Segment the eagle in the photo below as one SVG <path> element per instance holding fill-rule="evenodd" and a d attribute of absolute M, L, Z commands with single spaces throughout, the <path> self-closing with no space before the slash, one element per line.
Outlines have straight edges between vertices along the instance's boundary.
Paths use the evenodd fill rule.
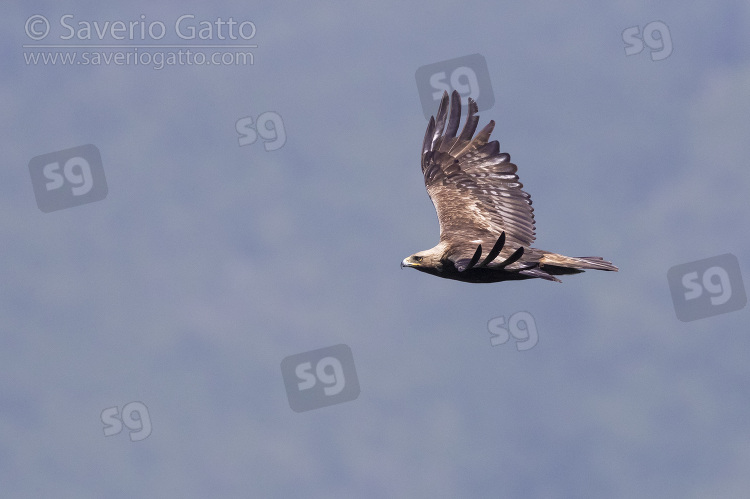
<path fill-rule="evenodd" d="M 472 98 L 468 98 L 468 112 L 462 132 L 457 136 L 461 112 L 461 96 L 454 90 L 449 101 L 449 94 L 445 91 L 436 116 L 430 118 L 422 146 L 421 167 L 427 192 L 436 210 L 440 228 L 440 241 L 434 248 L 413 254 L 401 261 L 401 267 L 408 267 L 439 277 L 473 283 L 486 283 L 537 278 L 560 282 L 555 276 L 580 273 L 588 269 L 618 271 L 617 267 L 600 257 L 570 257 L 531 247 L 535 239 L 535 223 L 530 195 L 524 191 L 517 175 L 517 166 L 510 162 L 510 154 L 500 152 L 498 140 L 488 141 L 496 123 L 492 120 L 474 136 L 479 120 L 477 104 Z"/>

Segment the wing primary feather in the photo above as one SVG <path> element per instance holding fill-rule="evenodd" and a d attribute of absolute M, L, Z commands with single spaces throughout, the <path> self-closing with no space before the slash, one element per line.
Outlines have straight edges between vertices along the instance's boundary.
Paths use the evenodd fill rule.
<path fill-rule="evenodd" d="M 487 144 L 492 131 L 493 131 L 495 124 L 494 120 L 492 120 L 472 139 L 470 134 L 468 138 L 466 138 L 467 142 L 463 143 L 463 147 L 457 150 L 452 147 L 451 154 L 456 157 L 459 157 L 465 154 L 472 153 Z M 473 128 L 471 131 L 472 135 L 477 127 L 479 116 L 473 116 L 474 122 Z M 460 136 L 462 140 L 466 131 L 465 129 Z"/>
<path fill-rule="evenodd" d="M 474 146 L 477 149 L 487 144 L 495 125 L 494 119 L 490 121 L 476 136 L 473 140 Z"/>
<path fill-rule="evenodd" d="M 434 133 L 433 132 L 432 148 L 436 148 L 437 142 L 443 133 L 445 127 L 448 111 L 448 107 L 449 99 L 447 91 L 444 91 L 438 110 L 436 118 L 436 123 Z"/>
<path fill-rule="evenodd" d="M 431 117 L 427 128 L 423 143 L 422 150 L 422 166 L 423 174 L 426 164 L 425 158 L 427 153 L 431 150 L 432 140 L 432 136 L 434 132 L 435 128 L 435 122 L 434 117 Z"/>
<path fill-rule="evenodd" d="M 505 267 L 515 262 L 521 258 L 524 252 L 524 248 L 525 247 L 521 246 L 507 259 L 500 265 L 501 268 Z"/>
<path fill-rule="evenodd" d="M 482 247 L 481 244 L 479 244 L 475 253 L 467 266 L 464 270 L 465 271 L 470 269 L 474 267 L 481 256 L 482 251 Z"/>
<path fill-rule="evenodd" d="M 504 246 L 505 242 L 505 231 L 503 231 L 491 250 L 485 259 L 480 263 L 478 267 L 484 267 L 493 261 L 497 257 Z"/>
<path fill-rule="evenodd" d="M 462 141 L 469 141 L 474 133 L 478 124 L 479 118 L 478 116 L 471 115 L 467 116 L 465 124 L 457 143 L 462 143 Z M 458 154 L 453 154 L 456 156 Z"/>
<path fill-rule="evenodd" d="M 462 143 L 462 141 L 466 142 L 470 141 L 478 125 L 479 117 L 475 115 L 478 109 L 476 102 L 471 98 L 469 98 L 468 112 L 464 126 L 464 127 L 456 144 Z M 456 153 L 454 156 L 458 156 Z"/>
<path fill-rule="evenodd" d="M 445 132 L 445 137 L 451 138 L 455 137 L 460 123 L 461 105 L 461 101 L 460 96 L 456 90 L 454 90 L 451 96 L 451 103 L 450 114 L 446 131 Z"/>

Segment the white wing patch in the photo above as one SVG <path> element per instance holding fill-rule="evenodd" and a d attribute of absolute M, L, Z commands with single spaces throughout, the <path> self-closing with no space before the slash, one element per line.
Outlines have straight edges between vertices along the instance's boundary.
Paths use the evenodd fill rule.
<path fill-rule="evenodd" d="M 482 222 L 483 228 L 491 232 L 493 227 L 491 219 L 487 217 L 486 213 L 483 212 L 476 204 L 472 203 L 469 207 L 469 209 L 472 213 L 475 220 L 477 220 L 477 226 L 480 226 L 480 221 Z"/>

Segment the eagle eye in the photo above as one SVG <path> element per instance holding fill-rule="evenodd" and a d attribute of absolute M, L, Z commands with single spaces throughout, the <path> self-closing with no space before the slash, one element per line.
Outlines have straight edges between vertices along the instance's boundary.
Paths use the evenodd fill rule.
<path fill-rule="evenodd" d="M 414 258 L 416 262 L 421 262 L 423 258 L 420 256 L 415 256 Z"/>

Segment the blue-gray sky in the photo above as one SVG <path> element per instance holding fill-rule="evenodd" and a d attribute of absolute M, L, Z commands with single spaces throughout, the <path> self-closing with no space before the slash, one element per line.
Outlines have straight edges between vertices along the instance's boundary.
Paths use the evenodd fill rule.
<path fill-rule="evenodd" d="M 750 9 L 746 2 L 575 2 L 564 5 L 463 2 L 280 5 L 237 2 L 102 3 L 34 1 L 0 7 L 2 148 L 0 302 L 0 490 L 8 497 L 742 497 L 750 487 L 749 308 L 682 323 L 675 314 L 666 273 L 673 266 L 732 253 L 746 276 L 750 272 L 747 228 L 750 143 Z M 480 126 L 495 119 L 494 137 L 512 157 L 536 210 L 537 247 L 570 255 L 600 255 L 620 266 L 620 273 L 588 272 L 553 283 L 539 280 L 474 286 L 398 268 L 402 258 L 437 243 L 438 223 L 422 181 L 418 157 L 426 124 L 415 79 L 418 67 L 475 53 L 486 59 L 496 103 L 480 113 Z M 50 40 L 62 44 L 60 18 L 69 13 L 71 22 L 163 21 L 169 30 L 177 18 L 251 20 L 257 28 L 252 66 L 179 66 L 26 64 L 27 19 L 42 14 L 51 24 Z M 288 356 L 343 343 L 351 348 L 361 390 L 356 400 L 298 413 L 290 409 L 279 363 Z M 93 143 L 101 153 L 109 193 L 102 200 L 45 214 L 37 206 L 28 167 L 32 157 Z M 492 347 L 487 321 L 522 311 L 532 314 L 540 338 L 533 348 L 519 352 L 512 342 Z M 147 439 L 131 442 L 128 429 L 105 438 L 101 411 L 132 402 L 144 403 L 153 428 Z M 627 57 L 622 31 L 656 21 L 665 24 L 674 49 L 667 59 L 651 60 L 650 49 Z M 266 151 L 261 140 L 240 147 L 235 123 L 267 112 L 280 115 L 287 138 L 282 148 Z M 170 35 L 157 43 L 185 42 Z"/>

